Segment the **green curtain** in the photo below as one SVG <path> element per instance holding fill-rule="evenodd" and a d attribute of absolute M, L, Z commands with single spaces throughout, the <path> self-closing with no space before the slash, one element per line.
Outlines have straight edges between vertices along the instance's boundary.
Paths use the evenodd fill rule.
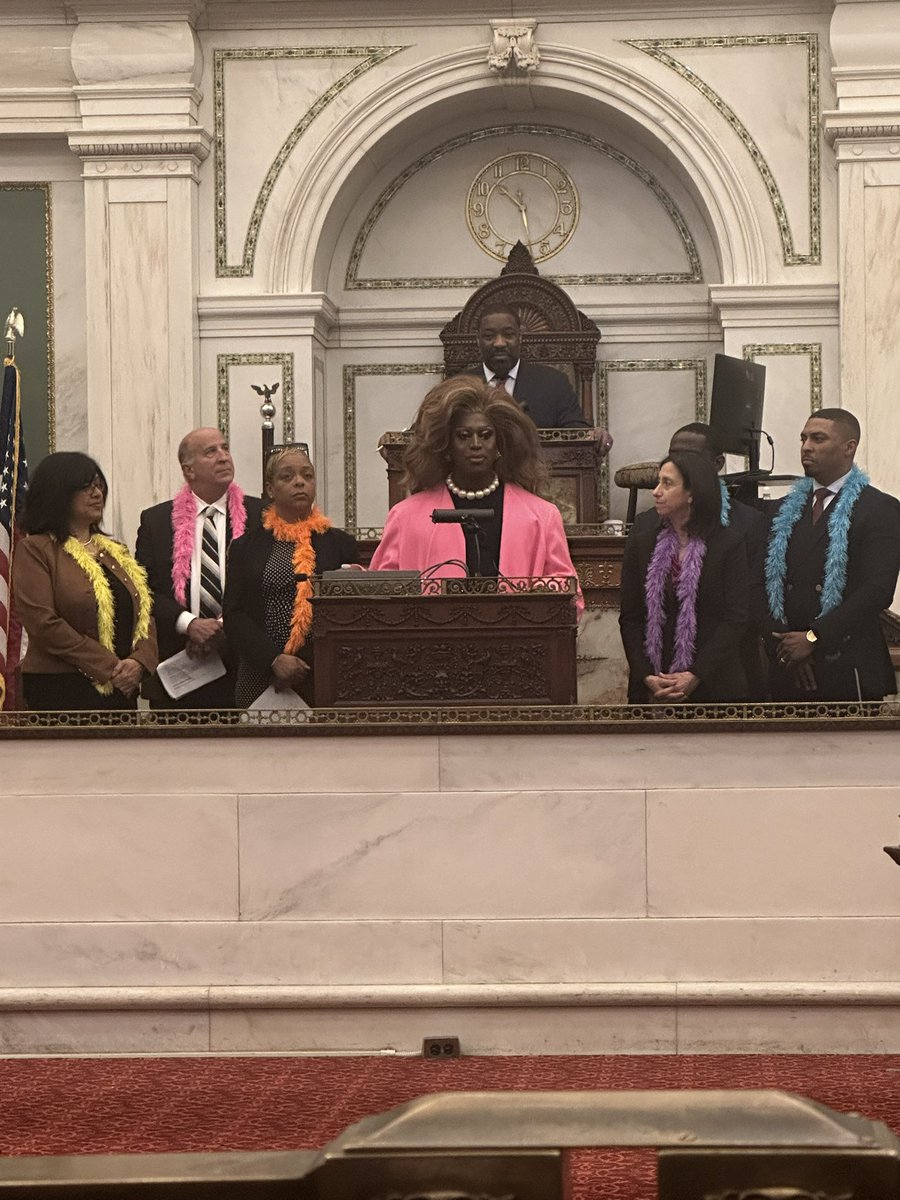
<path fill-rule="evenodd" d="M 52 293 L 52 247 L 50 201 L 50 184 L 23 181 L 19 183 L 0 183 L 0 323 L 0 338 L 8 314 L 15 305 L 23 313 L 26 326 L 25 337 L 16 342 L 16 360 L 21 376 L 24 436 L 29 465 L 33 467 L 53 446 L 54 417 L 53 336 L 51 313 Z"/>

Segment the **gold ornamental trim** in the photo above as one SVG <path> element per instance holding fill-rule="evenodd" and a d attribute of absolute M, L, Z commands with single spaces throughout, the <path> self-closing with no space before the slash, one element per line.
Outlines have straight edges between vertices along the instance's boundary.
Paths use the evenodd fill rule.
<path fill-rule="evenodd" d="M 704 422 L 708 419 L 707 360 L 700 358 L 666 359 L 599 360 L 597 365 L 598 425 L 609 429 L 609 376 L 611 372 L 634 373 L 660 371 L 694 371 L 694 420 Z M 609 473 L 608 456 L 601 461 L 600 477 L 601 501 L 609 513 Z"/>
<path fill-rule="evenodd" d="M 822 343 L 752 343 L 743 345 L 742 353 L 743 359 L 755 362 L 764 357 L 774 357 L 788 355 L 808 356 L 810 372 L 809 389 L 810 413 L 816 413 L 823 405 L 822 384 Z"/>
<path fill-rule="evenodd" d="M 272 352 L 268 353 L 221 353 L 217 355 L 217 405 L 218 427 L 227 440 L 230 434 L 230 412 L 231 408 L 229 371 L 232 366 L 261 365 L 279 366 L 281 370 L 281 397 L 283 441 L 292 441 L 294 437 L 294 354 L 288 352 L 282 353 Z"/>
<path fill-rule="evenodd" d="M 314 120 L 348 87 L 365 73 L 407 47 L 401 46 L 324 46 L 320 47 L 267 47 L 214 49 L 213 85 L 215 204 L 215 277 L 239 278 L 252 276 L 259 232 L 267 205 L 279 176 L 291 153 Z M 226 120 L 225 65 L 228 61 L 244 60 L 356 58 L 361 60 L 320 95 L 300 117 L 270 165 L 256 198 L 246 232 L 240 264 L 228 263 L 227 232 L 227 182 L 225 136 Z"/>
<path fill-rule="evenodd" d="M 443 377 L 444 369 L 443 363 L 410 364 L 345 364 L 343 368 L 343 417 L 344 451 L 344 528 L 354 528 L 357 523 L 357 472 L 356 381 L 362 377 L 395 377 L 421 375 L 436 375 L 439 379 Z M 371 453 L 377 453 L 374 445 Z"/>
<path fill-rule="evenodd" d="M 361 259 L 374 226 L 391 201 L 406 183 L 430 164 L 462 147 L 492 138 L 550 136 L 589 147 L 608 157 L 632 173 L 651 190 L 675 226 L 687 260 L 687 270 L 679 272 L 546 275 L 547 279 L 559 285 L 690 284 L 704 281 L 698 250 L 684 217 L 673 199 L 658 180 L 644 165 L 602 139 L 581 132 L 548 125 L 517 123 L 478 129 L 445 141 L 410 164 L 388 184 L 373 204 L 354 240 L 345 277 L 345 286 L 348 290 L 413 289 L 456 287 L 474 289 L 489 281 L 487 276 L 360 277 L 359 272 Z M 516 152 L 529 154 L 530 148 L 524 143 Z"/>
<path fill-rule="evenodd" d="M 767 190 L 779 230 L 785 266 L 821 264 L 821 180 L 819 78 L 819 52 L 818 35 L 814 33 L 791 33 L 787 34 L 771 34 L 626 40 L 626 44 L 649 55 L 673 71 L 698 91 L 720 114 L 740 139 L 754 163 Z M 809 249 L 807 253 L 798 252 L 785 205 L 773 172 L 757 143 L 746 126 L 722 96 L 685 64 L 670 54 L 669 50 L 704 48 L 719 49 L 780 46 L 798 45 L 806 47 L 809 233 Z"/>

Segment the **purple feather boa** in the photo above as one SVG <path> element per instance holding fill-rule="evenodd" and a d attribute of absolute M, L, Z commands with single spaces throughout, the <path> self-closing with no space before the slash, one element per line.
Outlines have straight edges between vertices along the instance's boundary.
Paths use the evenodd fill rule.
<path fill-rule="evenodd" d="M 679 551 L 678 535 L 672 525 L 664 525 L 657 539 L 649 565 L 645 582 L 646 617 L 645 650 L 655 675 L 662 673 L 663 634 L 666 621 L 666 582 L 671 572 Z M 691 670 L 694 658 L 697 626 L 696 604 L 706 545 L 701 537 L 689 537 L 675 591 L 679 607 L 676 622 L 673 659 L 668 669 L 671 673 Z"/>

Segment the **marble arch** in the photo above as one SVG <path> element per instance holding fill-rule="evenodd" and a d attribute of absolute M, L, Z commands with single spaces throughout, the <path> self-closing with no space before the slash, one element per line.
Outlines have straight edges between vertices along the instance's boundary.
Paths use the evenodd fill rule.
<path fill-rule="evenodd" d="M 360 186 L 363 163 L 374 146 L 401 138 L 404 128 L 419 128 L 426 119 L 436 122 L 453 107 L 475 106 L 479 95 L 491 93 L 497 103 L 500 84 L 487 76 L 483 48 L 477 47 L 422 63 L 376 92 L 363 109 L 353 110 L 328 133 L 296 180 L 269 242 L 268 263 L 260 246 L 259 274 L 273 293 L 323 292 L 337 235 Z M 641 128 L 645 142 L 657 145 L 663 157 L 672 155 L 691 184 L 716 242 L 723 284 L 748 285 L 766 283 L 766 251 L 756 208 L 739 171 L 710 132 L 677 99 L 621 63 L 576 49 L 543 45 L 540 75 L 529 83 L 536 93 L 562 92 L 601 124 L 612 112 Z"/>

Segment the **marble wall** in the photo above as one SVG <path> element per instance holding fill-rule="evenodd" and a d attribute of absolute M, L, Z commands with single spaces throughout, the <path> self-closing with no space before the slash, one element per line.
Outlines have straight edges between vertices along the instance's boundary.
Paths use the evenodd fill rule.
<path fill-rule="evenodd" d="M 741 734 L 386 737 L 0 742 L 2 844 L 0 854 L 0 1053 L 351 1051 L 417 1052 L 425 1035 L 455 1033 L 468 1053 L 583 1052 L 900 1051 L 900 872 L 880 848 L 897 840 L 899 750 L 893 733 Z"/>
<path fill-rule="evenodd" d="M 489 24 L 428 1 L 414 15 L 391 0 L 285 23 L 283 6 L 254 0 L 236 23 L 228 3 L 176 4 L 152 24 L 136 0 L 85 13 L 45 0 L 27 21 L 4 29 L 10 71 L 0 86 L 0 177 L 51 180 L 64 259 L 56 278 L 58 444 L 88 446 L 111 468 L 114 529 L 130 540 L 139 507 L 170 493 L 178 479 L 174 450 L 186 425 L 226 420 L 235 445 L 241 484 L 256 487 L 258 402 L 250 384 L 279 382 L 280 428 L 314 444 L 327 510 L 350 526 L 380 526 L 386 506 L 382 465 L 373 443 L 387 425 L 405 425 L 440 364 L 439 331 L 480 281 L 496 273 L 521 216 L 500 191 L 488 202 L 491 236 L 481 236 L 474 187 L 530 155 L 529 168 L 506 177 L 528 197 L 539 269 L 559 280 L 602 330 L 595 415 L 617 438 L 610 467 L 658 454 L 670 427 L 706 412 L 713 354 L 720 350 L 765 361 L 770 376 L 766 426 L 776 439 L 776 469 L 794 470 L 797 429 L 812 407 L 840 399 L 841 360 L 839 286 L 853 271 L 838 258 L 840 203 L 835 154 L 821 136 L 821 113 L 844 101 L 829 70 L 831 0 L 789 14 L 774 0 L 747 10 L 727 0 L 706 15 L 686 14 L 675 4 L 604 14 L 585 4 L 536 12 L 540 66 L 528 74 L 488 66 Z M 558 168 L 578 195 L 578 217 L 560 238 L 540 225 Z M 872 470 L 887 485 L 893 463 L 873 450 Z M 626 496 L 611 488 L 611 513 L 623 516 Z M 881 430 L 881 400 L 865 416 Z"/>

